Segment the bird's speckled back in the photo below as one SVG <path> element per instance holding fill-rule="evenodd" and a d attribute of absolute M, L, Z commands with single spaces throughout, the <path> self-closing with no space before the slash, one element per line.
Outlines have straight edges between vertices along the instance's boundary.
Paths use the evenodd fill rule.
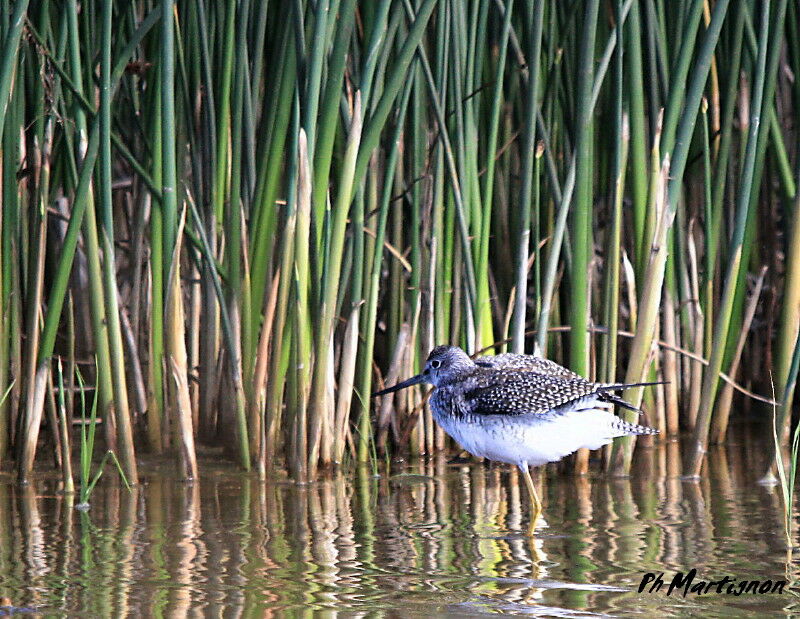
<path fill-rule="evenodd" d="M 583 378 L 580 375 L 557 363 L 542 357 L 532 355 L 511 353 L 504 353 L 494 356 L 482 356 L 475 359 L 475 364 L 479 366 L 495 369 L 512 369 L 527 370 L 553 376 L 564 378 Z"/>

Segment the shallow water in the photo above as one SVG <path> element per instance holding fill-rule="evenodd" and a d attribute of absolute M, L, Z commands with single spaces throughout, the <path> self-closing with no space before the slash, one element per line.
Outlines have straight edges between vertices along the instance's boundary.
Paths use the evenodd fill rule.
<path fill-rule="evenodd" d="M 796 571 L 784 548 L 779 489 L 756 484 L 768 447 L 745 437 L 732 446 L 711 450 L 704 477 L 698 482 L 681 481 L 677 443 L 641 450 L 631 479 L 577 479 L 550 471 L 540 482 L 546 522 L 533 539 L 527 537 L 528 508 L 524 485 L 506 466 L 448 463 L 444 458 L 381 466 L 377 478 L 369 469 L 355 470 L 304 486 L 277 478 L 265 483 L 218 462 L 204 461 L 199 483 L 182 483 L 170 466 L 143 466 L 141 486 L 128 493 L 111 475 L 97 485 L 88 514 L 73 509 L 53 479 L 42 478 L 23 488 L 9 476 L 0 476 L 0 616 L 12 612 L 59 616 L 245 616 L 293 615 L 306 610 L 349 616 L 478 616 L 497 613 L 565 617 L 608 616 L 741 616 L 793 614 L 800 608 L 798 593 L 790 581 L 781 595 L 665 594 L 675 572 L 698 568 L 696 582 L 730 576 L 738 580 L 795 579 Z M 665 573 L 662 591 L 638 593 L 637 588 L 647 572 Z"/>

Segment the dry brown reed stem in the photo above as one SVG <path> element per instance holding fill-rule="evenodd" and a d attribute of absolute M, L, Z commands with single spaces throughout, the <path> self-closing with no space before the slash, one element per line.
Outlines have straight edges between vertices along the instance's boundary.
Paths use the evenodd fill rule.
<path fill-rule="evenodd" d="M 184 312 L 180 276 L 180 253 L 183 236 L 182 232 L 185 221 L 185 208 L 180 218 L 174 251 L 171 260 L 165 309 L 166 357 L 168 361 L 168 370 L 172 373 L 174 390 L 170 405 L 175 415 L 181 456 L 181 468 L 185 478 L 196 479 L 198 471 L 194 440 L 194 433 L 190 395 L 188 385 L 188 362 L 185 341 Z"/>
<path fill-rule="evenodd" d="M 667 384 L 663 386 L 665 413 L 665 423 L 666 435 L 670 436 L 678 434 L 678 420 L 679 402 L 678 389 L 680 384 L 678 370 L 678 361 L 676 353 L 671 350 L 665 350 L 662 354 L 663 363 L 662 368 L 663 376 Z M 676 319 L 675 314 L 677 310 L 671 292 L 665 287 L 662 312 L 663 330 L 664 341 L 673 346 L 677 346 Z"/>
<path fill-rule="evenodd" d="M 29 283 L 27 329 L 25 383 L 28 387 L 23 425 L 23 434 L 17 438 L 21 445 L 18 472 L 20 480 L 26 481 L 32 471 L 37 446 L 45 396 L 49 377 L 49 364 L 41 364 L 37 366 L 39 343 L 41 332 L 39 327 L 41 306 L 43 298 L 44 272 L 47 237 L 47 190 L 49 186 L 50 166 L 50 157 L 53 138 L 53 118 L 49 116 L 45 133 L 45 140 L 34 153 L 35 164 L 34 169 L 35 179 L 39 194 L 36 209 L 39 213 L 34 240 L 35 245 L 34 262 Z"/>
<path fill-rule="evenodd" d="M 310 396 L 312 369 L 316 373 L 320 372 L 323 366 L 319 361 L 324 354 L 327 362 L 328 354 L 321 349 L 313 350 L 313 337 L 310 329 L 309 312 L 309 254 L 312 188 L 312 180 L 306 131 L 301 128 L 298 135 L 297 150 L 297 190 L 296 217 L 293 270 L 295 314 L 292 326 L 292 357 L 295 361 L 296 373 L 295 372 L 294 401 L 290 398 L 288 404 L 293 407 L 293 453 L 289 456 L 294 476 L 299 479 L 304 479 L 307 471 L 309 419 L 310 410 L 317 408 L 311 404 Z"/>
<path fill-rule="evenodd" d="M 46 406 L 48 422 L 48 429 L 53 441 L 54 447 L 52 454 L 54 468 L 63 470 L 63 465 L 65 457 L 65 442 L 62 434 L 60 431 L 60 424 L 58 418 L 58 413 L 52 376 L 52 372 L 49 373 L 46 394 Z"/>
<path fill-rule="evenodd" d="M 731 377 L 735 378 L 739 368 L 744 348 L 758 306 L 768 266 L 764 265 L 759 274 L 745 312 L 741 331 L 738 338 L 735 350 L 728 373 Z M 711 427 L 710 443 L 723 443 L 727 432 L 733 394 L 733 387 L 727 382 L 722 388 L 717 401 Z"/>
<path fill-rule="evenodd" d="M 341 360 L 339 378 L 337 384 L 338 390 L 333 431 L 333 458 L 335 463 L 342 463 L 345 447 L 345 437 L 354 389 L 354 384 L 358 344 L 360 308 L 356 306 L 351 312 L 345 330 L 341 351 Z M 360 394 L 360 397 L 369 397 L 369 394 Z"/>
<path fill-rule="evenodd" d="M 265 306 L 265 315 L 260 334 L 253 380 L 257 406 L 263 411 L 267 376 L 269 366 L 270 348 L 280 281 L 280 270 L 274 273 Z"/>
<path fill-rule="evenodd" d="M 692 297 L 691 305 L 694 316 L 694 326 L 692 334 L 692 347 L 695 354 L 702 357 L 704 349 L 705 325 L 705 319 L 700 301 L 700 287 L 698 269 L 697 251 L 693 229 L 693 221 L 689 223 L 688 242 L 689 270 Z M 703 366 L 701 362 L 691 362 L 689 389 L 689 405 L 685 420 L 688 428 L 693 430 L 701 397 Z"/>
<path fill-rule="evenodd" d="M 714 155 L 716 156 L 719 148 L 721 120 L 720 105 L 720 98 L 719 75 L 716 57 L 712 57 L 709 78 L 709 85 L 711 92 L 710 102 L 711 121 Z M 703 0 L 703 21 L 705 26 L 708 27 L 711 20 L 711 11 L 710 0 Z"/>
<path fill-rule="evenodd" d="M 403 360 L 407 352 L 410 333 L 410 326 L 405 322 L 400 329 L 389 367 L 384 381 L 385 385 L 397 383 L 403 367 Z M 377 434 L 376 443 L 380 453 L 385 450 L 389 426 L 392 418 L 392 411 L 396 394 L 392 393 L 381 398 L 378 411 L 376 430 Z"/>
<path fill-rule="evenodd" d="M 427 265 L 427 285 L 421 296 L 422 316 L 421 340 L 425 341 L 425 348 L 430 351 L 436 346 L 435 335 L 435 309 L 434 304 L 436 296 L 436 286 L 435 267 L 438 248 L 438 239 L 435 235 L 431 240 L 430 249 L 430 259 Z M 440 440 L 437 434 L 437 429 L 440 434 L 441 430 L 435 427 L 430 408 L 426 407 L 423 414 L 423 420 L 425 431 L 427 453 L 434 453 L 438 446 L 436 442 Z"/>
<path fill-rule="evenodd" d="M 141 358 L 139 354 L 138 346 L 126 308 L 120 307 L 120 323 L 122 331 L 128 351 L 128 362 L 125 364 L 129 371 L 128 379 L 133 386 L 135 409 L 136 416 L 142 415 L 147 409 L 147 393 L 144 376 L 141 369 Z"/>
<path fill-rule="evenodd" d="M 175 391 L 174 401 L 173 405 L 177 421 L 181 456 L 181 469 L 184 478 L 192 480 L 198 478 L 198 470 L 193 431 L 191 402 L 186 375 L 186 368 L 180 366 L 174 357 L 170 356 L 171 368 Z"/>
<path fill-rule="evenodd" d="M 202 289 L 199 284 L 201 275 L 198 265 L 193 263 L 191 267 L 191 277 L 192 283 L 189 296 L 188 343 L 188 366 L 192 376 L 197 377 L 197 371 L 200 365 L 200 346 L 202 303 Z M 200 393 L 198 381 L 193 379 L 189 384 L 193 425 L 198 430 L 200 426 Z"/>
<path fill-rule="evenodd" d="M 636 281 L 635 269 L 626 252 L 623 251 L 622 257 L 623 263 L 623 270 L 625 274 L 625 280 L 627 297 L 629 312 L 629 321 L 632 329 L 635 328 L 638 317 L 638 307 Z"/>
<path fill-rule="evenodd" d="M 66 405 L 66 399 L 64 391 L 63 374 L 61 360 L 59 357 L 58 362 L 59 385 L 58 414 L 58 431 L 61 437 L 61 442 L 62 478 L 64 485 L 64 490 L 65 494 L 74 494 L 74 486 L 72 460 L 71 422 L 71 418 Z"/>

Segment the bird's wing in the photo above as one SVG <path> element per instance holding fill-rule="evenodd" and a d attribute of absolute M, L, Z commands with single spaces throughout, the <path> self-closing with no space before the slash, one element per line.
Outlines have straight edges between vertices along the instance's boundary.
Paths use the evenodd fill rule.
<path fill-rule="evenodd" d="M 466 412 L 477 415 L 512 415 L 557 413 L 560 408 L 583 397 L 602 393 L 606 387 L 580 378 L 562 378 L 533 372 L 499 370 L 482 372 L 471 379 L 470 383 L 462 390 L 460 408 Z"/>
<path fill-rule="evenodd" d="M 535 370 L 544 374 L 550 375 L 555 377 L 580 379 L 584 381 L 587 380 L 578 374 L 559 364 L 548 359 L 533 356 L 532 359 L 534 360 L 532 366 Z"/>

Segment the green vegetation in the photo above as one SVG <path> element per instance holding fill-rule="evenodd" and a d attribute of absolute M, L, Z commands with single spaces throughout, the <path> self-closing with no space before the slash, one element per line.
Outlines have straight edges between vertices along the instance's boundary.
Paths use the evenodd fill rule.
<path fill-rule="evenodd" d="M 93 490 L 103 473 L 106 462 L 110 459 L 114 462 L 126 487 L 130 490 L 130 485 L 119 461 L 113 451 L 107 450 L 95 471 L 92 475 L 96 428 L 98 422 L 97 411 L 98 395 L 96 390 L 92 403 L 90 415 L 86 417 L 85 385 L 79 371 L 77 377 L 79 388 L 81 415 L 80 449 L 79 453 L 80 459 L 80 479 L 79 502 L 76 507 L 84 510 L 89 508 L 89 499 Z M 63 376 L 61 372 L 61 365 L 59 360 L 59 388 L 63 390 Z M 65 491 L 70 492 L 74 491 L 65 482 Z M 67 463 L 71 458 L 67 455 L 64 459 Z M 68 469 L 71 470 L 71 463 Z"/>
<path fill-rule="evenodd" d="M 727 376 L 762 394 L 774 364 L 780 442 L 788 443 L 800 314 L 800 174 L 795 120 L 800 95 L 800 14 L 787 0 L 642 0 L 542 2 L 531 0 L 330 0 L 125 3 L 42 0 L 1 4 L 0 125 L 3 211 L 0 225 L 0 394 L 0 458 L 27 480 L 42 440 L 68 446 L 80 366 L 93 383 L 107 448 L 117 454 L 127 480 L 137 483 L 137 451 L 175 453 L 185 477 L 197 475 L 195 441 L 225 445 L 245 470 L 284 467 L 297 479 L 314 478 L 319 467 L 374 458 L 378 449 L 429 453 L 446 445 L 423 405 L 423 391 L 409 390 L 376 407 L 369 396 L 386 377 L 414 374 L 432 345 L 449 342 L 476 352 L 497 345 L 544 354 L 598 380 L 670 381 L 643 404 L 664 438 L 681 431 L 693 435 L 688 473 L 699 475 L 708 443 L 725 438 L 733 393 L 719 381 Z M 617 474 L 629 470 L 635 442 L 627 438 L 617 444 L 607 463 Z M 67 358 L 67 373 L 53 385 L 56 356 Z M 61 415 L 46 414 L 57 390 Z M 580 454 L 575 469 L 586 471 L 586 454 Z M 626 396 L 640 403 L 641 388 Z"/>

